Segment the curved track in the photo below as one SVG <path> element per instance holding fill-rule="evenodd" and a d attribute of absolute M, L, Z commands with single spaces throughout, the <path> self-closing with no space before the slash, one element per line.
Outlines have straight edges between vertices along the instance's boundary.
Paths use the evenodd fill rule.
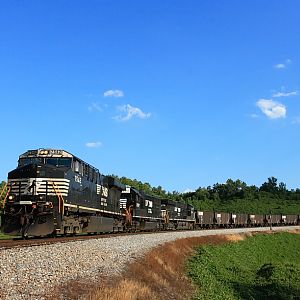
<path fill-rule="evenodd" d="M 130 233 L 126 232 L 128 233 L 113 233 L 101 234 L 89 235 L 67 236 L 50 237 L 34 238 L 30 238 L 26 239 L 18 238 L 2 240 L 0 240 L 0 250 L 4 249 L 15 248 L 35 246 L 41 245 L 45 245 L 57 243 L 61 243 L 73 241 L 78 241 L 90 239 L 108 238 L 113 237 L 119 236 L 139 234 L 140 233 Z M 153 232 L 143 232 L 144 234 L 147 233 L 155 233 Z"/>
<path fill-rule="evenodd" d="M 0 250 L 5 249 L 26 247 L 55 244 L 56 243 L 62 243 L 75 241 L 79 241 L 91 239 L 111 238 L 112 237 L 131 235 L 148 234 L 154 234 L 158 232 L 182 232 L 187 231 L 185 232 L 198 231 L 215 231 L 221 228 L 217 228 L 215 229 L 206 229 L 184 230 L 170 230 L 150 231 L 130 232 L 108 233 L 97 234 L 91 235 L 85 234 L 87 235 L 67 236 L 48 237 L 36 238 L 30 238 L 26 239 L 18 238 L 4 240 L 0 240 Z M 262 229 L 266 230 L 270 229 L 269 225 L 264 227 L 250 227 L 253 229 L 257 228 L 260 232 Z M 275 228 L 285 228 L 285 226 L 276 226 Z M 295 226 L 295 229 L 300 227 L 299 226 Z"/>

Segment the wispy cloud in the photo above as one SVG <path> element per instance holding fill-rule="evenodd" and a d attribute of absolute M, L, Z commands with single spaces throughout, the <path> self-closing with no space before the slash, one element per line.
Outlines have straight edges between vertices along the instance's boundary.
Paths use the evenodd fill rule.
<path fill-rule="evenodd" d="M 258 115 L 254 113 L 253 113 L 249 115 L 251 116 L 249 117 L 254 118 L 258 118 Z"/>
<path fill-rule="evenodd" d="M 124 96 L 124 92 L 121 90 L 109 90 L 105 92 L 104 92 L 103 96 L 106 97 L 115 97 L 117 98 L 122 97 Z"/>
<path fill-rule="evenodd" d="M 97 148 L 102 146 L 102 143 L 98 141 L 99 142 L 88 142 L 84 145 L 86 145 L 86 147 L 91 148 Z"/>
<path fill-rule="evenodd" d="M 285 118 L 286 117 L 286 113 L 287 111 L 285 105 L 282 104 L 271 99 L 270 100 L 266 99 L 261 99 L 257 101 L 256 104 L 267 117 L 271 119 Z"/>
<path fill-rule="evenodd" d="M 127 105 L 120 106 L 117 108 L 120 113 L 121 111 L 121 114 L 114 117 L 112 118 L 119 121 L 127 121 L 133 118 L 133 117 L 137 117 L 141 119 L 146 119 L 150 117 L 151 115 L 151 113 L 144 113 L 140 108 L 131 106 L 130 104 L 125 104 Z"/>
<path fill-rule="evenodd" d="M 273 93 L 272 97 L 278 98 L 281 97 L 287 97 L 294 96 L 298 95 L 298 91 L 294 91 L 290 92 L 279 92 Z"/>
<path fill-rule="evenodd" d="M 292 124 L 300 124 L 300 117 L 294 117 L 292 121 Z"/>
<path fill-rule="evenodd" d="M 99 112 L 103 111 L 102 107 L 97 103 L 95 102 L 91 104 L 88 108 L 88 109 L 90 112 L 95 111 L 99 111 Z"/>
<path fill-rule="evenodd" d="M 87 93 L 83 95 L 83 96 L 91 98 L 91 97 L 95 97 L 96 96 L 92 93 Z"/>
<path fill-rule="evenodd" d="M 286 59 L 285 62 L 276 64 L 273 66 L 275 69 L 285 69 L 287 66 L 288 65 L 292 63 L 291 59 Z"/>

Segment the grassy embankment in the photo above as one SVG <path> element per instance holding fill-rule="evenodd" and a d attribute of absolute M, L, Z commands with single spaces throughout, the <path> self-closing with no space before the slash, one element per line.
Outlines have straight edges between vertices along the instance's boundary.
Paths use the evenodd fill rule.
<path fill-rule="evenodd" d="M 299 299 L 291 297 L 299 292 L 300 268 L 299 263 L 300 235 L 292 234 L 284 234 L 256 235 L 253 239 L 251 234 L 240 234 L 217 236 L 198 237 L 182 239 L 167 243 L 149 252 L 142 258 L 130 264 L 121 275 L 101 279 L 98 285 L 93 282 L 78 280 L 61 285 L 48 299 L 63 297 L 67 299 L 109 300 L 132 300 L 175 299 L 179 300 L 194 299 L 263 299 L 264 294 L 268 295 L 265 299 Z M 268 291 L 273 293 L 269 298 Z M 227 243 L 237 241 L 242 243 Z M 208 252 L 212 255 L 205 256 Z M 243 264 L 238 263 L 243 260 Z"/>
<path fill-rule="evenodd" d="M 196 299 L 300 299 L 300 235 L 285 233 L 280 234 L 264 235 L 258 235 L 237 243 L 231 243 L 216 247 L 207 245 L 198 248 L 197 253 L 188 263 L 189 274 L 198 288 Z"/>

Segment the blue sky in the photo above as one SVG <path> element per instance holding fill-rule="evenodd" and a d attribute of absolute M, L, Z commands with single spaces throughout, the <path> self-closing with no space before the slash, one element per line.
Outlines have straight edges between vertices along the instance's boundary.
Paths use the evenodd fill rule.
<path fill-rule="evenodd" d="M 181 191 L 224 182 L 229 178 L 242 180 L 249 184 L 261 185 L 269 176 L 274 176 L 291 188 L 299 188 L 300 138 L 300 2 L 295 0 L 285 1 L 254 0 L 250 1 L 146 0 L 99 0 L 90 1 L 2 1 L 0 12 L 0 43 L 1 157 L 0 179 L 6 179 L 8 171 L 15 167 L 19 155 L 29 149 L 48 147 L 65 149 L 95 166 L 103 173 L 135 178 L 166 189 Z"/>

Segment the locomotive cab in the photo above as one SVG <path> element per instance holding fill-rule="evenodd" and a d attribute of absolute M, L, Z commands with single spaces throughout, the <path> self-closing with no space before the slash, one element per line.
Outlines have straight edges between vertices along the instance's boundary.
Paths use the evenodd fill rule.
<path fill-rule="evenodd" d="M 2 226 L 2 232 L 12 235 L 20 235 L 24 236 L 31 235 L 46 235 L 54 232 L 57 215 L 60 211 L 62 205 L 61 201 L 62 197 L 67 196 L 69 185 L 69 180 L 64 177 L 72 165 L 72 156 L 67 152 L 60 150 L 48 150 L 41 149 L 28 151 L 19 157 L 17 168 L 8 173 L 8 193 L 5 202 Z"/>

